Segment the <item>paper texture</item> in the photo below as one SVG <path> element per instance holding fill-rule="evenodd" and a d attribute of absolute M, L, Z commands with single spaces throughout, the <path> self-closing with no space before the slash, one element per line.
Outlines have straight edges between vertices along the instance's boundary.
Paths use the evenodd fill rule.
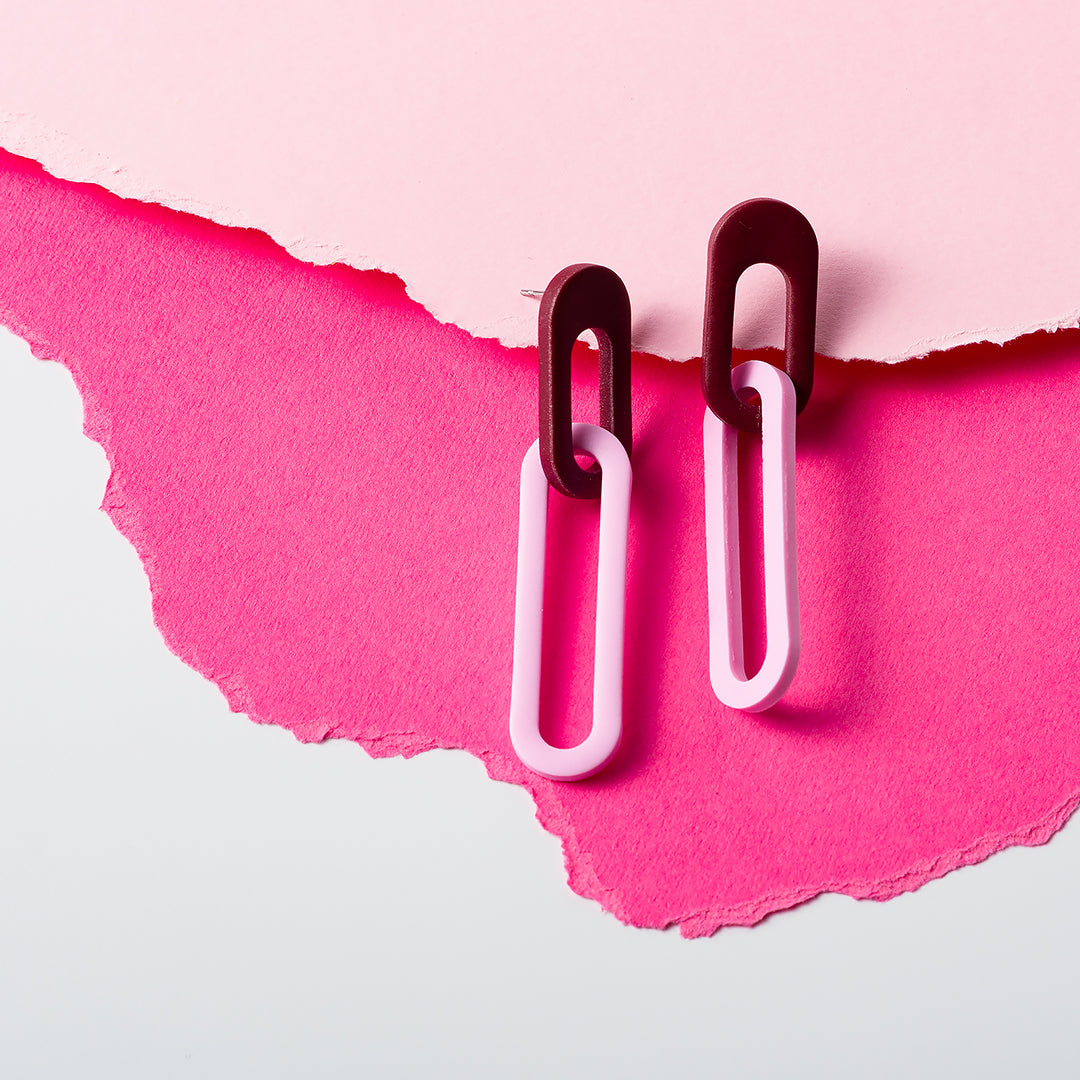
<path fill-rule="evenodd" d="M 536 357 L 436 323 L 390 275 L 298 263 L 265 237 L 47 177 L 35 164 L 0 153 L 0 317 L 43 356 L 66 364 L 85 398 L 87 433 L 105 448 L 112 470 L 103 506 L 140 554 L 151 582 L 155 618 L 172 650 L 220 686 L 233 708 L 307 739 L 351 738 L 377 757 L 459 746 L 481 759 L 492 777 L 527 787 L 543 825 L 563 839 L 571 887 L 628 922 L 696 935 L 755 920 L 826 890 L 884 899 L 1014 843 L 1041 843 L 1062 823 L 1080 798 L 1080 742 L 1076 730 L 1080 429 L 1080 336 L 1064 332 L 893 367 L 820 361 L 812 401 L 798 421 L 797 500 L 803 659 L 782 704 L 759 716 L 732 712 L 715 701 L 708 682 L 699 368 L 634 357 L 634 478 L 629 556 L 624 744 L 611 767 L 577 785 L 542 781 L 518 764 L 507 739 L 519 464 L 536 431 Z M 588 726 L 597 508 L 552 496 L 542 702 L 548 738 L 574 742 Z M 577 418 L 595 416 L 595 367 L 584 350 L 574 370 Z"/>
<path fill-rule="evenodd" d="M 55 175 L 98 182 L 123 195 L 196 212 L 224 223 L 260 227 L 300 259 L 392 270 L 437 318 L 516 347 L 533 342 L 535 307 L 518 290 L 543 287 L 565 264 L 586 261 L 608 264 L 626 280 L 634 303 L 636 344 L 650 353 L 683 359 L 700 354 L 706 243 L 713 224 L 732 204 L 757 195 L 783 198 L 807 214 L 822 245 L 820 351 L 831 356 L 895 360 L 973 341 L 1003 341 L 1030 330 L 1077 325 L 1080 252 L 1075 188 L 1079 9 L 1071 1 L 942 4 L 925 0 L 887 7 L 849 0 L 813 5 L 790 0 L 721 3 L 553 2 L 521 9 L 486 0 L 450 4 L 282 3 L 257 10 L 237 0 L 201 0 L 176 6 L 109 0 L 94 5 L 0 3 L 5 49 L 0 72 L 0 145 L 43 162 Z M 740 293 L 738 343 L 751 348 L 782 340 L 781 311 L 772 275 L 750 273 Z"/>

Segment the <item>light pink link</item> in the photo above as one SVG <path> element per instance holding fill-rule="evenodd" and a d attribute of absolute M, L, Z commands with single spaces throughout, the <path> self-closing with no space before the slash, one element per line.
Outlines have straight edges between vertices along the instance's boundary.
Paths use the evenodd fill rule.
<path fill-rule="evenodd" d="M 760 394 L 762 407 L 762 470 L 767 651 L 760 670 L 750 679 L 745 674 L 739 544 L 737 433 L 706 408 L 704 425 L 706 535 L 711 684 L 718 699 L 731 707 L 754 712 L 767 709 L 781 698 L 794 678 L 800 656 L 800 634 L 795 521 L 795 390 L 785 372 L 765 362 L 750 360 L 736 366 L 731 375 L 736 391 L 750 386 Z"/>
<path fill-rule="evenodd" d="M 533 771 L 552 780 L 568 781 L 582 779 L 601 770 L 617 751 L 622 735 L 622 683 L 627 536 L 632 475 L 629 459 L 620 441 L 604 428 L 581 423 L 572 425 L 574 449 L 593 455 L 603 471 L 599 539 L 592 726 L 589 735 L 574 748 L 558 748 L 548 744 L 539 731 L 539 716 L 546 525 L 549 485 L 541 467 L 538 441 L 527 451 L 522 465 L 512 685 L 509 728 L 512 745 L 520 760 Z"/>

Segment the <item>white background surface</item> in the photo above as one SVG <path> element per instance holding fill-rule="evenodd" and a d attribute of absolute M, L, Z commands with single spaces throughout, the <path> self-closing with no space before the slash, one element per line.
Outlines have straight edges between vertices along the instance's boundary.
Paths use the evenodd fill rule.
<path fill-rule="evenodd" d="M 98 508 L 109 471 L 101 449 L 81 436 L 82 406 L 65 370 L 33 359 L 23 343 L 0 330 L 0 459 L 4 486 L 0 544 L 0 1075 L 8 1077 L 656 1077 L 1076 1077 L 1080 946 L 1080 826 L 1073 822 L 1045 848 L 1010 850 L 884 905 L 828 896 L 749 929 L 726 929 L 708 941 L 628 928 L 567 890 L 558 842 L 539 828 L 525 792 L 488 781 L 480 764 L 462 753 L 438 752 L 407 761 L 372 761 L 354 744 L 300 745 L 287 733 L 229 713 L 219 692 L 166 651 L 152 622 L 147 584 L 134 552 Z"/>

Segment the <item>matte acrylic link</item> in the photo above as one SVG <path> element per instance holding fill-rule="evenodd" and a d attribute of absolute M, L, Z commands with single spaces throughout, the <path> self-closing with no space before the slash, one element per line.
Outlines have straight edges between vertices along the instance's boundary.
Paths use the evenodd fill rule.
<path fill-rule="evenodd" d="M 765 591 L 767 649 L 761 669 L 749 680 L 745 673 L 739 541 L 738 432 L 706 409 L 704 421 L 706 537 L 708 590 L 710 678 L 715 694 L 726 705 L 748 711 L 762 711 L 777 702 L 793 680 L 801 652 L 797 570 L 794 473 L 796 396 L 794 385 L 785 373 L 763 361 L 747 361 L 733 369 L 731 378 L 736 390 L 751 387 L 760 394 L 762 421 L 762 467 Z"/>
<path fill-rule="evenodd" d="M 574 458 L 571 429 L 571 358 L 574 342 L 584 330 L 594 330 L 599 344 L 600 424 L 620 440 L 628 457 L 632 449 L 631 418 L 630 334 L 631 310 L 627 291 L 619 276 L 607 267 L 580 263 L 564 269 L 551 280 L 543 296 L 539 314 L 539 409 L 540 457 L 547 480 L 559 493 L 576 498 L 596 499 L 600 492 L 600 473 L 595 467 L 583 471 Z"/>
<path fill-rule="evenodd" d="M 709 244 L 704 325 L 702 379 L 704 396 L 711 410 L 731 426 L 746 432 L 761 432 L 760 410 L 738 399 L 732 388 L 731 369 L 736 288 L 741 274 L 752 265 L 764 262 L 778 267 L 786 281 L 785 369 L 796 390 L 796 413 L 801 412 L 809 400 L 813 384 L 818 258 L 818 246 L 814 231 L 804 216 L 788 204 L 772 199 L 754 199 L 736 205 L 723 216 L 713 230 Z"/>
<path fill-rule="evenodd" d="M 520 760 L 533 771 L 552 780 L 568 781 L 582 779 L 602 769 L 616 752 L 622 736 L 622 688 L 627 536 L 632 475 L 629 458 L 621 441 L 605 429 L 580 422 L 572 426 L 572 448 L 592 455 L 600 465 L 602 478 L 598 562 L 592 728 L 583 742 L 571 748 L 555 748 L 542 737 L 539 726 L 544 577 L 548 494 L 549 486 L 541 465 L 539 440 L 528 450 L 522 463 L 512 684 L 509 727 L 512 745 Z"/>

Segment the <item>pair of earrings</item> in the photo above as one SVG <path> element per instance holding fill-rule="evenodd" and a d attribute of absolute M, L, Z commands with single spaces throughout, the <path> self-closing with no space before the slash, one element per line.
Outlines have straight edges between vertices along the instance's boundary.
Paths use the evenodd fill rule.
<path fill-rule="evenodd" d="M 553 780 L 580 780 L 601 770 L 613 757 L 622 738 L 622 679 L 627 538 L 631 487 L 630 301 L 621 279 L 607 267 L 575 264 L 556 275 L 542 297 L 539 319 L 540 389 L 540 435 L 522 462 L 510 732 L 512 744 L 523 764 Z M 791 206 L 773 199 L 754 199 L 735 206 L 715 225 L 709 244 L 703 347 L 705 503 L 710 679 L 717 698 L 729 707 L 758 712 L 778 701 L 794 678 L 800 651 L 794 490 L 795 418 L 806 404 L 812 388 L 818 257 L 817 239 L 806 218 Z M 572 748 L 553 747 L 539 732 L 539 716 L 543 595 L 548 485 L 566 496 L 601 499 L 600 516 L 592 726 L 587 738 Z M 738 531 L 737 435 L 739 430 L 761 434 L 767 649 L 761 669 L 748 679 L 744 664 Z M 756 263 L 774 264 L 785 277 L 787 299 L 784 370 L 757 360 L 731 367 L 735 291 L 740 274 Z M 600 354 L 600 426 L 571 422 L 570 365 L 574 341 L 587 329 L 596 333 Z M 577 464 L 575 452 L 591 455 L 596 463 L 587 471 Z M 744 400 L 748 391 L 757 391 L 760 406 Z"/>

